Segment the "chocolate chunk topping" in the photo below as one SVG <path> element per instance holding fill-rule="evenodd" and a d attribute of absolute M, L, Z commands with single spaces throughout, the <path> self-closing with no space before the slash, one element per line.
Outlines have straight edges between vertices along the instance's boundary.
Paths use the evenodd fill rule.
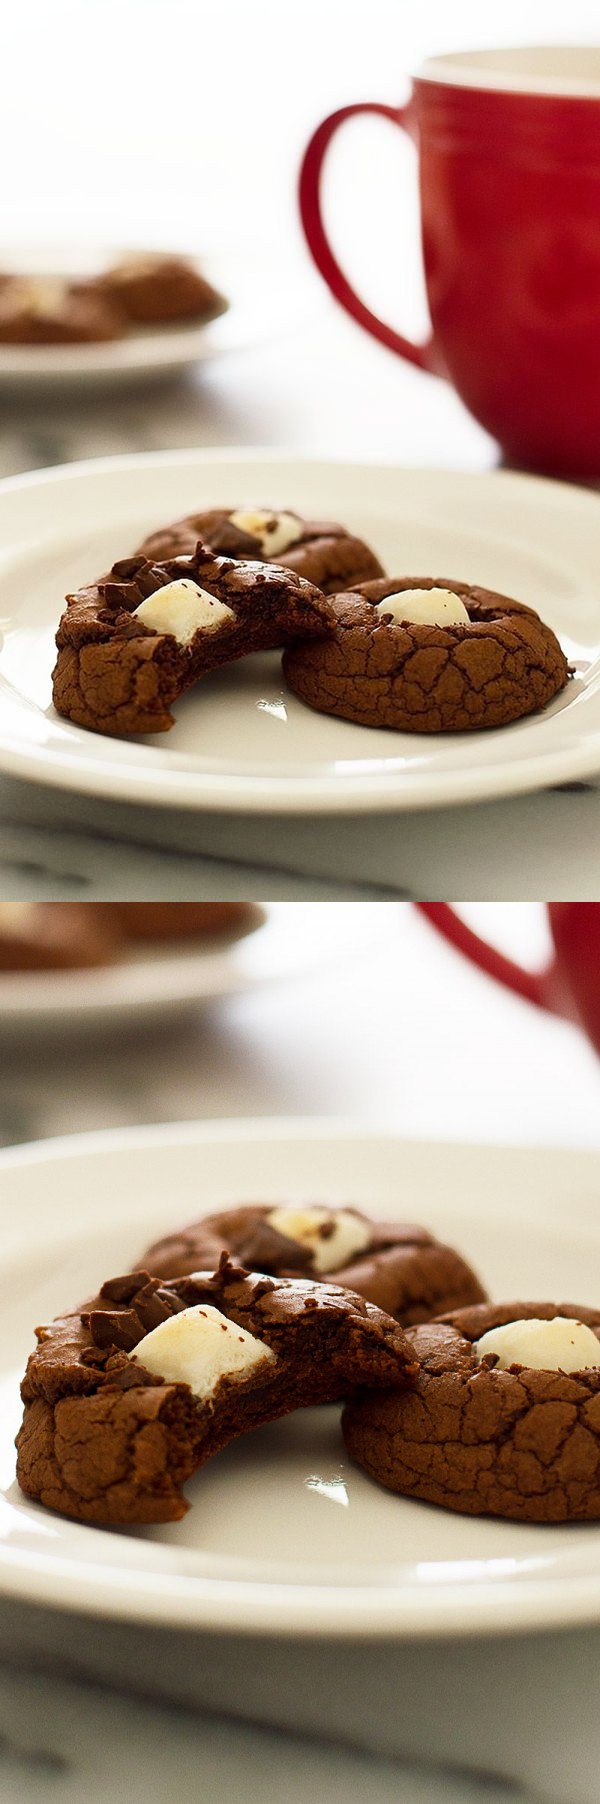
<path fill-rule="evenodd" d="M 456 1251 L 438 1241 L 423 1227 L 413 1223 L 372 1220 L 354 1208 L 359 1218 L 368 1223 L 370 1239 L 366 1249 L 326 1276 L 328 1285 L 338 1284 L 362 1295 L 403 1324 L 423 1320 L 448 1308 L 481 1301 L 485 1294 L 475 1273 Z M 303 1277 L 312 1274 L 312 1250 L 274 1229 L 267 1220 L 273 1206 L 252 1204 L 210 1214 L 154 1243 L 143 1256 L 149 1268 L 159 1276 L 175 1278 L 205 1267 L 224 1248 L 245 1264 L 280 1277 Z"/>

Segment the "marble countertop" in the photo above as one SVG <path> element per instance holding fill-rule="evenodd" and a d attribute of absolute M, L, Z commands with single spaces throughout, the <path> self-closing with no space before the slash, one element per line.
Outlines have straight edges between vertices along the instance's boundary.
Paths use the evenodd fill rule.
<path fill-rule="evenodd" d="M 527 1804 L 527 1794 L 491 1777 L 474 1778 L 463 1771 L 382 1757 L 355 1748 L 345 1749 L 241 1724 L 215 1720 L 201 1711 L 116 1696 L 108 1688 L 13 1671 L 3 1674 L 0 1701 L 0 1784 L 3 1796 L 13 1804 L 93 1804 L 119 1797 L 131 1804 L 185 1804 L 199 1793 L 239 1804 L 279 1804 L 283 1784 L 289 1804 L 306 1804 L 307 1798 L 327 1797 L 329 1804 L 363 1804 L 366 1795 L 373 1804 Z"/>
<path fill-rule="evenodd" d="M 0 1794 L 13 1804 L 102 1804 L 118 1795 L 130 1804 L 182 1804 L 199 1792 L 238 1804 L 279 1804 L 283 1789 L 292 1804 L 322 1797 L 341 1804 L 465 1804 L 596 1804 L 599 1742 L 596 1710 L 598 1638 L 589 1634 L 461 1645 L 368 1651 L 308 1646 L 290 1658 L 285 1645 L 249 1643 L 247 1649 L 195 1637 L 176 1647 L 168 1636 L 96 1627 L 82 1634 L 74 1621 L 62 1618 L 64 1642 L 43 1612 L 34 1612 L 28 1636 L 7 1621 L 10 1649 L 0 1620 L 0 1765 Z M 226 1661 L 249 1691 L 248 1720 L 218 1717 L 201 1702 L 204 1678 Z M 315 1698 L 342 1690 L 355 1714 L 354 1727 L 341 1732 L 331 1711 L 327 1730 L 319 1729 Z M 169 1701 L 156 1699 L 155 1671 L 162 1659 L 170 1663 Z M 384 1697 L 388 1734 L 369 1731 L 370 1705 Z M 312 1728 L 289 1731 L 289 1715 Z M 257 1668 L 262 1669 L 262 1703 L 257 1704 Z M 263 1703 L 266 1685 L 273 1689 L 272 1705 Z M 288 1685 L 288 1713 L 279 1699 Z M 44 1649 L 47 1671 L 40 1670 L 40 1646 Z M 122 1695 L 123 1671 L 129 1695 Z"/>

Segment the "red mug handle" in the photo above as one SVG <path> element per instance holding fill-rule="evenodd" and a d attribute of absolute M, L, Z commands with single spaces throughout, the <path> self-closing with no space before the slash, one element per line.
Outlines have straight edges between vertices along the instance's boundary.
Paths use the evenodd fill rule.
<path fill-rule="evenodd" d="M 475 933 L 449 905 L 438 903 L 416 903 L 416 907 L 442 936 L 487 974 L 539 1008 L 562 1015 L 574 1012 L 568 1005 L 556 962 L 552 962 L 544 971 L 537 973 L 529 971 L 501 953 Z"/>
<path fill-rule="evenodd" d="M 374 102 L 350 105 L 333 112 L 316 129 L 305 151 L 299 179 L 299 203 L 303 229 L 315 263 L 335 297 L 356 322 L 390 349 L 422 369 L 432 373 L 441 374 L 433 338 L 419 345 L 402 335 L 372 312 L 354 291 L 332 251 L 324 226 L 321 209 L 321 179 L 324 160 L 330 142 L 340 125 L 355 115 L 367 113 L 381 115 L 407 132 L 409 107 L 397 108 Z"/>

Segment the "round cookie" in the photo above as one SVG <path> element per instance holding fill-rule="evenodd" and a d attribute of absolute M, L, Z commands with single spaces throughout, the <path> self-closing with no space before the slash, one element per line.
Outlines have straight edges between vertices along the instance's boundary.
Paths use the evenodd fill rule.
<path fill-rule="evenodd" d="M 440 1242 L 419 1225 L 373 1220 L 358 1209 L 303 1205 L 270 1205 L 244 1205 L 209 1215 L 154 1243 L 143 1255 L 144 1268 L 159 1277 L 179 1277 L 217 1262 L 225 1251 L 242 1263 L 276 1277 L 312 1277 L 355 1291 L 403 1325 L 423 1321 L 450 1308 L 481 1301 L 486 1295 L 474 1272 L 454 1249 Z"/>
<path fill-rule="evenodd" d="M 119 308 L 130 326 L 161 325 L 187 321 L 206 322 L 227 310 L 228 302 L 200 273 L 192 261 L 175 255 L 148 252 L 129 256 L 116 264 L 96 281 L 97 293 Z"/>
<path fill-rule="evenodd" d="M 496 592 L 443 578 L 403 577 L 361 584 L 354 591 L 338 594 L 333 603 L 337 623 L 331 635 L 319 646 L 299 642 L 288 647 L 283 658 L 284 675 L 292 691 L 315 710 L 366 726 L 407 732 L 432 733 L 498 728 L 541 708 L 566 684 L 570 670 L 557 638 L 533 610 Z M 436 625 L 387 617 L 382 603 L 407 591 L 421 593 L 441 590 L 458 599 L 469 618 L 457 624 Z"/>
<path fill-rule="evenodd" d="M 600 1519 L 600 1311 L 572 1305 L 520 1301 L 502 1305 L 481 1305 L 447 1314 L 439 1320 L 410 1329 L 407 1335 L 420 1365 L 417 1379 L 410 1392 L 390 1391 L 384 1396 L 366 1395 L 346 1408 L 343 1419 L 344 1440 L 351 1456 L 367 1473 L 390 1490 L 463 1513 L 542 1523 Z M 504 1333 L 480 1345 L 491 1330 L 504 1329 L 512 1323 L 509 1340 Z M 594 1339 L 598 1344 L 598 1366 L 588 1363 L 594 1356 Z M 564 1370 L 574 1360 L 581 1369 Z"/>
<path fill-rule="evenodd" d="M 97 909 L 106 920 L 131 941 L 165 941 L 187 939 L 236 939 L 254 931 L 263 923 L 265 916 L 260 906 L 252 903 L 141 902 L 97 904 Z"/>
<path fill-rule="evenodd" d="M 336 523 L 308 520 L 293 510 L 276 510 L 264 507 L 209 509 L 186 516 L 150 534 L 139 549 L 146 557 L 158 559 L 191 553 L 199 538 L 214 552 L 234 558 L 275 562 L 296 572 L 327 594 L 334 594 L 343 588 L 381 576 L 382 568 L 376 556 L 365 543 Z"/>
<path fill-rule="evenodd" d="M 120 310 L 106 297 L 96 291 L 91 283 L 70 284 L 55 278 L 15 277 L 2 280 L 0 284 L 0 343 L 40 345 L 110 341 L 123 335 L 124 323 Z"/>
<path fill-rule="evenodd" d="M 119 929 L 103 919 L 93 904 L 41 903 L 0 903 L 0 972 L 42 971 L 92 968 L 109 964 L 118 957 L 120 950 Z"/>

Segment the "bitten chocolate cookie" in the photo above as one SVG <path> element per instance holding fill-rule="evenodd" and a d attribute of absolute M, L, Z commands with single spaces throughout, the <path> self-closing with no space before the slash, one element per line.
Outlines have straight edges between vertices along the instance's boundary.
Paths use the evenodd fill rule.
<path fill-rule="evenodd" d="M 182 1488 L 193 1472 L 235 1437 L 301 1407 L 333 1401 L 363 1386 L 400 1385 L 413 1377 L 416 1366 L 401 1328 L 358 1296 L 306 1281 L 279 1281 L 234 1267 L 225 1258 L 217 1271 L 162 1284 L 141 1271 L 107 1282 L 98 1296 L 78 1312 L 37 1330 L 39 1346 L 30 1358 L 22 1388 L 25 1412 L 19 1435 L 17 1475 L 21 1489 L 47 1506 L 75 1519 L 107 1524 L 173 1521 L 184 1515 L 188 1507 Z"/>
<path fill-rule="evenodd" d="M 467 1302 L 478 1302 L 486 1296 L 475 1274 L 454 1249 L 439 1242 L 419 1225 L 373 1220 L 358 1209 L 303 1205 L 244 1205 L 205 1217 L 153 1244 L 143 1255 L 143 1266 L 157 1276 L 176 1277 L 216 1263 L 224 1250 L 246 1265 L 276 1276 L 320 1278 L 358 1293 L 401 1323 L 415 1323 Z"/>
<path fill-rule="evenodd" d="M 382 568 L 376 556 L 365 543 L 335 523 L 307 520 L 293 510 L 279 511 L 262 507 L 241 507 L 236 509 L 208 509 L 186 516 L 151 533 L 140 546 L 140 552 L 152 559 L 188 554 L 199 538 L 213 551 L 236 559 L 274 561 L 313 582 L 324 594 L 333 594 L 354 584 L 382 575 Z"/>
<path fill-rule="evenodd" d="M 42 345 L 108 341 L 122 336 L 125 321 L 119 309 L 107 296 L 100 295 L 91 283 L 68 283 L 55 277 L 16 277 L 3 279 L 0 285 L 0 343 Z"/>
<path fill-rule="evenodd" d="M 418 1377 L 410 1392 L 365 1396 L 347 1405 L 342 1422 L 346 1446 L 357 1463 L 388 1489 L 470 1515 L 496 1516 L 539 1523 L 600 1519 L 600 1312 L 569 1304 L 518 1302 L 464 1309 L 408 1331 L 407 1337 L 419 1362 Z"/>
<path fill-rule="evenodd" d="M 313 709 L 367 726 L 407 732 L 433 733 L 498 728 L 543 707 L 568 682 L 569 666 L 556 637 L 532 609 L 492 591 L 443 578 L 405 577 L 363 584 L 352 593 L 339 594 L 333 603 L 336 619 L 334 632 L 321 645 L 294 644 L 285 651 L 282 668 L 290 688 Z"/>
<path fill-rule="evenodd" d="M 173 725 L 172 703 L 204 674 L 251 653 L 279 647 L 295 637 L 328 632 L 332 621 L 332 605 L 316 588 L 294 573 L 274 565 L 253 562 L 241 563 L 214 555 L 199 544 L 192 555 L 156 564 L 139 555 L 116 563 L 107 576 L 69 596 L 57 633 L 58 658 L 53 674 L 53 699 L 58 712 L 80 725 L 101 733 L 122 735 L 163 732 Z"/>
<path fill-rule="evenodd" d="M 128 325 L 162 325 L 187 321 L 207 322 L 226 311 L 229 304 L 225 297 L 210 284 L 190 260 L 174 255 L 143 252 L 129 257 L 109 268 L 96 282 L 97 292 L 120 309 L 125 316 Z"/>

